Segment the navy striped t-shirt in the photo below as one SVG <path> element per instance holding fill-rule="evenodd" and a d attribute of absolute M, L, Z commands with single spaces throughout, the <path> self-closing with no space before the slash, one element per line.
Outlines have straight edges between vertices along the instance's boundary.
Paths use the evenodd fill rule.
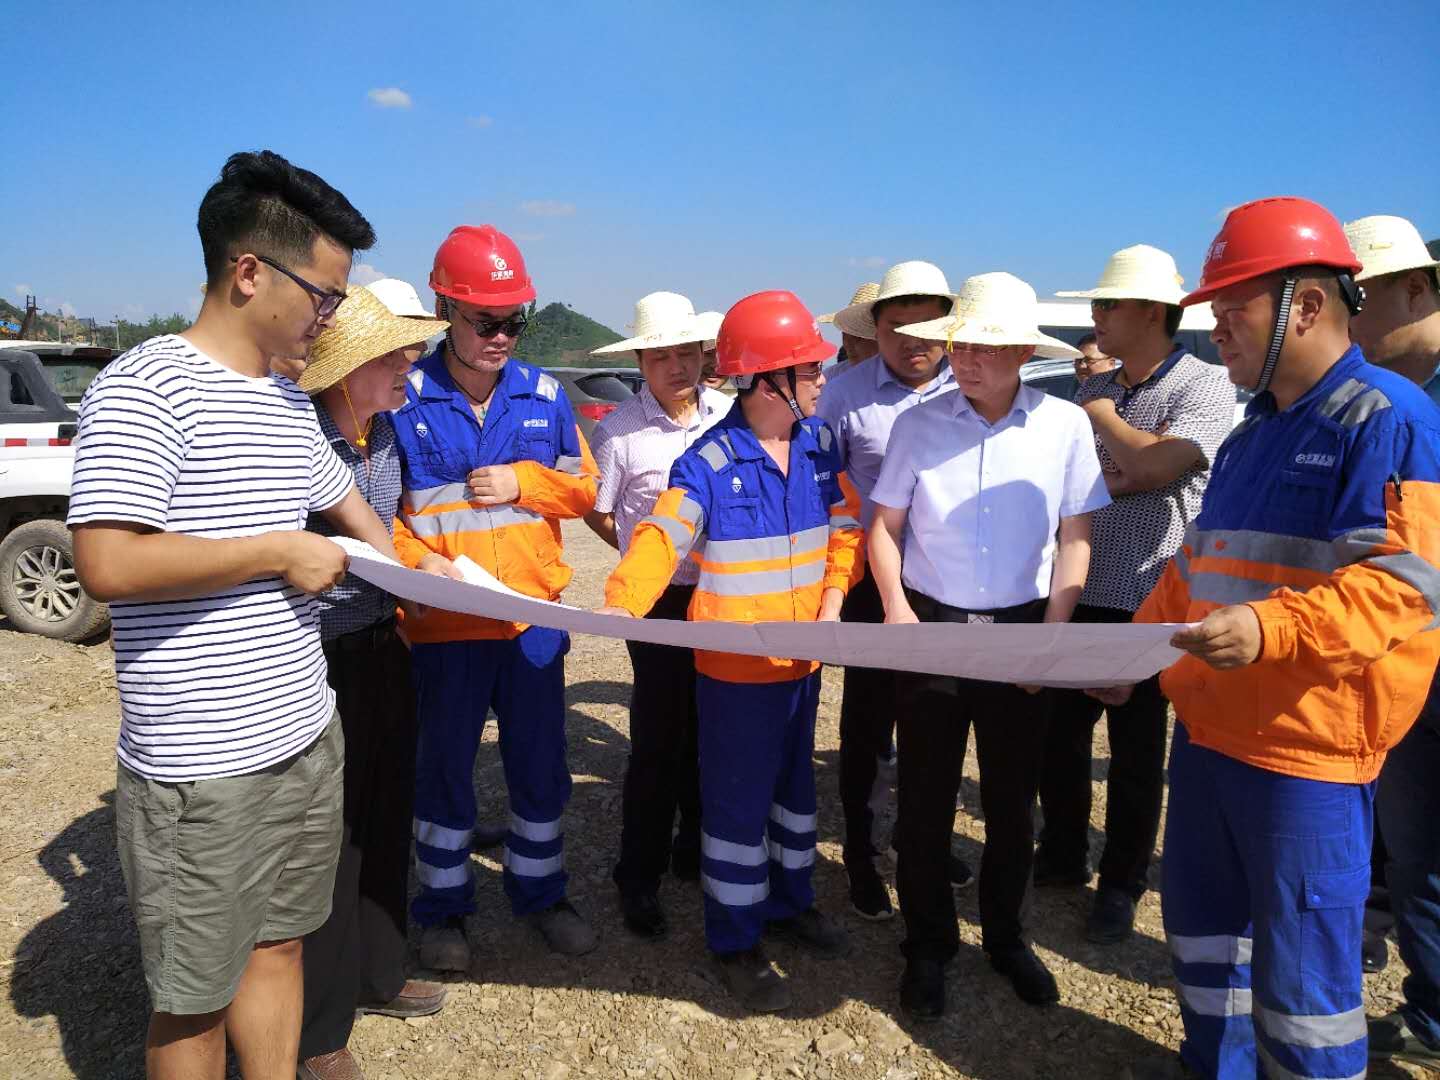
<path fill-rule="evenodd" d="M 81 405 L 68 523 L 127 522 L 205 538 L 236 538 L 305 527 L 307 514 L 337 505 L 352 487 L 352 476 L 323 437 L 308 396 L 281 377 L 247 378 L 221 365 L 178 335 L 147 340 L 107 366 L 90 385 Z M 182 601 L 112 603 L 111 607 L 122 718 L 117 753 L 124 766 L 149 779 L 175 782 L 251 773 L 295 754 L 319 736 L 333 712 L 334 696 L 327 683 L 314 600 L 279 577 L 265 577 L 217 593 Z"/>

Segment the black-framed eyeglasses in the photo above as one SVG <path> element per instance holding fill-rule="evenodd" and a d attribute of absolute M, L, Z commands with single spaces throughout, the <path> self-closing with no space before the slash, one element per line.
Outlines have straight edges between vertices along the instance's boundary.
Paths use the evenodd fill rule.
<path fill-rule="evenodd" d="M 459 316 L 479 338 L 490 338 L 502 333 L 513 339 L 520 337 L 528 325 L 528 319 L 522 314 L 517 313 L 502 319 L 486 318 L 472 319 L 457 309 L 452 309 L 453 313 Z"/>
<path fill-rule="evenodd" d="M 315 285 L 277 261 L 263 255 L 255 255 L 256 259 L 285 275 L 305 291 L 318 298 L 319 302 L 316 308 L 317 319 L 324 319 L 332 316 L 347 297 L 346 293 L 327 290 Z M 238 262 L 240 256 L 231 256 L 231 263 Z"/>

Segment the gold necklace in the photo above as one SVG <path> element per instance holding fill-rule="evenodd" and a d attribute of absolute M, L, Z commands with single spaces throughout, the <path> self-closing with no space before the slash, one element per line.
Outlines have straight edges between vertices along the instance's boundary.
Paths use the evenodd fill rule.
<path fill-rule="evenodd" d="M 368 444 L 368 438 L 374 419 L 373 414 L 368 418 L 362 430 L 349 393 L 346 381 L 342 378 L 341 385 L 343 394 L 352 419 L 352 423 L 358 434 L 355 443 L 359 448 L 364 449 Z"/>

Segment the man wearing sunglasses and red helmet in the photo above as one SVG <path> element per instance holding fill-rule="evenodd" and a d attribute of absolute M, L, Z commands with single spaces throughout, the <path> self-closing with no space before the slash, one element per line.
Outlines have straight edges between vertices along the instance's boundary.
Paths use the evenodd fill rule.
<path fill-rule="evenodd" d="M 606 613 L 643 617 L 662 595 L 681 559 L 692 556 L 701 569 L 688 614 L 694 621 L 838 621 L 843 596 L 860 575 L 859 495 L 842 475 L 838 443 L 827 425 L 812 414 L 824 379 L 819 365 L 836 351 L 822 338 L 814 318 L 793 293 L 772 290 L 743 298 L 727 312 L 718 335 L 718 374 L 734 377 L 739 394 L 729 413 L 685 451 L 671 468 L 669 488 L 633 531 L 628 551 L 606 584 Z M 846 935 L 815 909 L 812 884 L 817 822 L 812 751 L 821 675 L 815 662 L 696 650 L 701 817 L 701 867 L 706 939 L 726 986 L 742 1005 L 754 1011 L 777 1011 L 789 1006 L 790 989 L 759 948 L 767 928 L 822 953 L 834 955 L 846 948 Z"/>
<path fill-rule="evenodd" d="M 1176 712 L 1162 886 L 1163 913 L 1185 1028 L 1180 1060 L 1134 1071 L 1133 1076 L 1364 1076 L 1367 1056 L 1360 945 L 1364 902 L 1369 889 L 1373 783 L 1385 759 L 1420 713 L 1440 649 L 1440 583 L 1440 539 L 1432 525 L 1440 508 L 1440 426 L 1424 393 L 1403 377 L 1368 364 L 1349 338 L 1349 321 L 1364 299 L 1353 277 L 1361 268 L 1338 222 L 1323 206 L 1298 198 L 1270 198 L 1232 210 L 1208 253 L 1200 286 L 1181 303 L 1211 302 L 1216 324 L 1212 336 L 1233 382 L 1257 391 L 1244 419 L 1217 453 L 1200 513 L 1135 620 L 1194 623 L 1171 640 L 1188 654 L 1161 675 Z M 1127 689 L 1094 692 L 1105 701 L 1123 701 Z"/>
<path fill-rule="evenodd" d="M 436 313 L 451 322 L 445 341 L 410 374 L 406 404 L 393 415 L 403 463 L 401 513 L 395 524 L 396 551 L 407 565 L 458 576 L 451 561 L 465 555 L 512 589 L 546 600 L 556 599 L 572 575 L 563 560 L 559 520 L 581 517 L 594 506 L 597 470 L 562 387 L 549 375 L 509 356 L 526 323 L 521 307 L 537 295 L 521 254 L 510 237 L 486 225 L 457 227 L 437 250 L 430 283 L 437 295 Z M 497 714 L 511 817 L 504 852 L 504 887 L 514 914 L 534 924 L 554 951 L 574 956 L 596 945 L 594 931 L 567 901 L 560 820 L 571 789 L 564 730 L 564 664 L 569 636 L 554 630 L 430 609 L 422 618 L 407 620 L 420 721 L 414 824 L 419 891 L 411 910 L 421 932 L 420 964 L 439 970 L 467 970 L 471 959 L 463 921 L 477 906 L 469 859 L 477 819 L 472 767 L 489 708 Z"/>

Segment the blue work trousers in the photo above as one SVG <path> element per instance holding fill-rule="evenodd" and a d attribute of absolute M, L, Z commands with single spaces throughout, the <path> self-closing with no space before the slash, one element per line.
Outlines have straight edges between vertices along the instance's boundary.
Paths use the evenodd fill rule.
<path fill-rule="evenodd" d="M 504 853 L 504 888 L 516 916 L 541 911 L 566 897 L 561 818 L 572 788 L 565 742 L 564 656 L 569 646 L 568 634 L 533 626 L 514 639 L 417 644 L 412 649 L 412 669 L 417 689 L 420 732 L 417 757 L 414 826 L 419 891 L 412 904 L 413 920 L 422 927 L 438 924 L 448 917 L 468 915 L 475 910 L 475 887 L 469 859 L 477 811 L 473 774 L 475 759 L 488 711 L 493 708 L 498 719 L 500 751 L 509 798 L 510 818 Z"/>
<path fill-rule="evenodd" d="M 818 671 L 803 679 L 751 685 L 697 676 L 701 810 L 701 861 L 707 946 L 720 955 L 745 950 L 757 944 L 767 921 L 790 917 L 812 907 L 814 896 L 811 881 L 816 852 L 816 798 L 812 754 L 821 679 Z"/>
<path fill-rule="evenodd" d="M 1180 1053 L 1188 1065 L 1206 1078 L 1358 1078 L 1366 1073 L 1367 1051 L 1360 950 L 1364 905 L 1369 888 L 1373 785 L 1319 782 L 1269 772 L 1191 743 L 1181 723 L 1176 725 L 1170 762 L 1170 794 L 1163 861 L 1162 914 L 1178 987 L 1185 1034 Z"/>
<path fill-rule="evenodd" d="M 1389 854 L 1385 872 L 1400 954 L 1408 972 L 1403 984 L 1404 1001 L 1401 1010 L 1412 1033 L 1427 1045 L 1440 1049 L 1440 732 L 1421 719 L 1387 757 L 1378 785 L 1376 811 Z"/>

